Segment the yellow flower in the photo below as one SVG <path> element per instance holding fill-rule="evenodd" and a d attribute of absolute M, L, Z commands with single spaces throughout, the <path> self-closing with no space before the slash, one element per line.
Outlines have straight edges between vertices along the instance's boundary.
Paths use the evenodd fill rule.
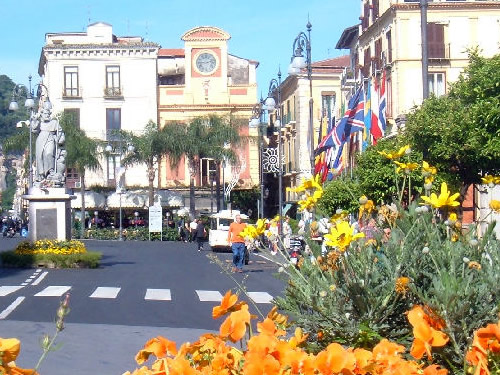
<path fill-rule="evenodd" d="M 326 246 L 337 247 L 340 251 L 344 252 L 351 242 L 361 238 L 365 237 L 364 233 L 358 233 L 354 235 L 354 227 L 349 225 L 349 222 L 343 221 L 338 223 L 330 228 L 330 233 L 325 234 L 326 243 L 325 241 Z"/>
<path fill-rule="evenodd" d="M 256 228 L 252 225 L 247 225 L 239 234 L 239 236 L 245 239 L 254 239 L 258 237 Z"/>
<path fill-rule="evenodd" d="M 430 175 L 432 176 L 425 177 L 424 183 L 427 184 L 432 184 L 434 180 L 434 176 Z"/>
<path fill-rule="evenodd" d="M 430 166 L 427 161 L 423 161 L 422 166 L 422 173 L 424 177 L 429 177 L 434 175 L 438 172 L 437 171 L 436 167 Z"/>
<path fill-rule="evenodd" d="M 439 197 L 433 192 L 430 197 L 425 196 L 421 196 L 421 198 L 425 203 L 420 204 L 430 204 L 434 208 L 440 208 L 449 206 L 450 207 L 455 207 L 461 204 L 457 201 L 456 201 L 460 194 L 456 193 L 450 196 L 450 191 L 448 191 L 447 185 L 444 181 L 441 186 L 441 191 Z"/>
<path fill-rule="evenodd" d="M 309 193 L 306 193 L 305 198 L 301 200 L 298 201 L 299 209 L 300 211 L 309 210 L 313 208 L 316 204 L 323 194 L 323 190 L 322 189 L 318 189 L 313 193 L 312 197 Z"/>
<path fill-rule="evenodd" d="M 398 173 L 403 170 L 405 173 L 409 173 L 409 172 L 414 170 L 418 168 L 419 166 L 419 164 L 415 163 L 403 163 L 396 161 L 393 162 L 399 167 L 396 168 L 396 172 Z"/>
<path fill-rule="evenodd" d="M 498 200 L 491 200 L 489 204 L 489 207 L 494 211 L 497 213 L 500 213 L 500 201 Z"/>
<path fill-rule="evenodd" d="M 457 214 L 455 213 L 450 213 L 450 214 L 448 219 L 450 223 L 454 224 L 458 219 Z"/>
<path fill-rule="evenodd" d="M 359 212 L 359 218 L 361 218 L 365 212 L 367 214 L 365 215 L 370 215 L 374 208 L 374 202 L 371 200 L 366 200 L 366 202 L 364 204 L 360 205 Z"/>
<path fill-rule="evenodd" d="M 384 151 L 380 152 L 379 150 L 379 154 L 380 154 L 388 159 L 392 160 L 396 160 L 402 157 L 409 148 L 410 147 L 409 145 L 405 145 L 398 150 L 400 151 L 395 152 L 391 152 L 387 153 Z"/>
<path fill-rule="evenodd" d="M 407 277 L 400 277 L 396 280 L 395 291 L 399 294 L 403 294 L 401 295 L 405 296 L 409 289 L 408 286 L 410 279 Z"/>
<path fill-rule="evenodd" d="M 481 265 L 478 262 L 474 261 L 470 261 L 468 264 L 468 268 L 470 269 L 474 269 L 479 270 L 481 269 Z"/>
<path fill-rule="evenodd" d="M 315 176 L 305 180 L 303 177 L 301 185 L 298 186 L 294 188 L 287 188 L 287 191 L 298 192 L 303 192 L 307 190 L 320 189 L 322 189 L 322 187 L 319 181 L 320 181 L 320 177 L 321 176 L 317 175 Z"/>
<path fill-rule="evenodd" d="M 500 184 L 500 176 L 485 175 L 482 179 L 481 179 L 484 184 L 491 184 L 495 185 L 496 184 Z"/>
<path fill-rule="evenodd" d="M 330 220 L 333 223 L 344 220 L 347 217 L 348 213 L 348 212 L 343 210 L 333 215 Z"/>

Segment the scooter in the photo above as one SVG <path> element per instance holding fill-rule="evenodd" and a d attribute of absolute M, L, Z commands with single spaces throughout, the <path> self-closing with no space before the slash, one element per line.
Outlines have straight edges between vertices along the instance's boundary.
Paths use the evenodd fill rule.
<path fill-rule="evenodd" d="M 300 257 L 302 256 L 305 249 L 305 242 L 303 237 L 301 236 L 291 236 L 290 241 L 290 248 L 289 253 L 290 259 L 293 264 L 297 264 Z"/>

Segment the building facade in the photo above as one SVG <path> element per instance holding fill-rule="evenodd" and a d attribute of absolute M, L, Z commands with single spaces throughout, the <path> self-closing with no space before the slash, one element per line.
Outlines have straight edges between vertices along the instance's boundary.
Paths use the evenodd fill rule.
<path fill-rule="evenodd" d="M 252 110 L 257 98 L 256 70 L 258 62 L 229 54 L 228 42 L 231 36 L 222 29 L 211 26 L 201 26 L 187 31 L 181 38 L 184 43 L 184 49 L 160 49 L 158 56 L 158 122 L 162 128 L 173 121 L 188 122 L 196 117 L 213 114 L 230 118 L 240 123 L 240 135 L 245 136 L 256 136 L 256 130 L 248 128 L 248 120 L 252 114 Z M 258 146 L 256 142 L 248 141 L 235 150 L 240 161 L 234 165 L 227 164 L 223 169 L 219 178 L 228 184 L 232 184 L 237 188 L 248 188 L 259 185 L 258 162 Z M 182 160 L 178 168 L 172 170 L 168 163 L 164 162 L 160 171 L 160 187 L 189 186 L 190 175 L 187 161 Z M 209 186 L 216 170 L 214 159 L 201 159 L 199 167 L 200 172 L 195 181 L 195 186 Z"/>
<path fill-rule="evenodd" d="M 86 173 L 86 186 L 94 185 L 114 187 L 116 183 L 116 172 L 120 166 L 121 156 L 119 152 L 117 130 L 131 131 L 139 134 L 150 120 L 157 122 L 157 102 L 156 93 L 158 44 L 144 41 L 141 37 L 119 37 L 113 34 L 112 26 L 102 22 L 90 24 L 85 32 L 47 33 L 39 64 L 39 73 L 48 90 L 54 113 L 67 112 L 74 114 L 79 127 L 90 137 L 111 145 L 111 153 L 100 153 L 101 167 L 99 171 Z M 133 166 L 126 169 L 125 182 L 127 186 L 144 186 L 147 180 L 146 169 L 139 166 Z M 67 178 L 67 187 L 78 187 L 78 176 L 68 169 Z"/>
<path fill-rule="evenodd" d="M 311 96 L 313 103 L 312 111 L 313 135 L 313 151 L 326 133 L 328 126 L 339 117 L 342 105 L 342 78 L 344 70 L 349 66 L 349 56 L 338 57 L 311 63 L 312 72 L 310 81 L 306 71 L 302 71 L 299 75 L 289 75 L 281 84 L 281 128 L 282 148 L 281 152 L 283 163 L 283 184 L 285 201 L 296 201 L 298 198 L 297 194 L 286 190 L 287 187 L 293 188 L 300 184 L 302 179 L 312 175 L 311 163 L 309 103 Z"/>
<path fill-rule="evenodd" d="M 345 30 L 337 44 L 337 48 L 351 50 L 351 69 L 349 73 L 358 80 L 371 77 L 380 80 L 384 69 L 386 74 L 387 115 L 390 134 L 396 132 L 399 127 L 404 125 L 406 115 L 413 107 L 421 104 L 423 99 L 422 64 L 421 11 L 419 0 L 361 0 L 360 24 Z M 500 2 L 492 0 L 428 0 L 427 19 L 428 83 L 429 93 L 438 96 L 445 94 L 449 89 L 449 83 L 457 80 L 460 74 L 468 64 L 468 50 L 477 48 L 483 56 L 490 57 L 500 51 Z"/>

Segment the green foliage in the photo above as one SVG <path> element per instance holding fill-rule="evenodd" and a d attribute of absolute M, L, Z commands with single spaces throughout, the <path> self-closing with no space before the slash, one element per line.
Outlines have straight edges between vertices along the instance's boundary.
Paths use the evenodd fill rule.
<path fill-rule="evenodd" d="M 4 144 L 4 140 L 17 133 L 16 125 L 19 121 L 29 119 L 29 111 L 24 106 L 27 91 L 25 87 L 19 87 L 19 96 L 15 98 L 19 106 L 19 110 L 15 112 L 9 111 L 9 105 L 12 100 L 12 95 L 15 84 L 7 75 L 0 75 L 0 143 Z"/>
<path fill-rule="evenodd" d="M 371 348 L 382 338 L 396 341 L 409 348 L 413 339 L 412 331 L 405 314 L 416 304 L 428 306 L 438 316 L 443 319 L 446 325 L 444 332 L 450 337 L 450 341 L 444 348 L 433 348 L 434 363 L 440 364 L 454 372 L 462 370 L 464 352 L 470 343 L 475 330 L 489 323 L 496 322 L 499 310 L 500 276 L 497 270 L 500 259 L 500 244 L 494 237 L 491 229 L 478 244 L 471 240 L 474 230 L 455 243 L 449 239 L 447 226 L 436 221 L 432 213 L 415 213 L 416 203 L 407 211 L 402 211 L 388 240 L 382 240 L 381 232 L 375 235 L 378 245 L 363 240 L 353 243 L 345 253 L 339 254 L 332 249 L 323 258 L 304 258 L 299 268 L 291 267 L 286 269 L 289 283 L 284 296 L 277 298 L 277 306 L 295 318 L 295 324 L 310 334 L 310 345 L 316 351 L 334 340 L 349 346 Z M 396 288 L 399 277 L 407 277 L 410 281 L 406 292 Z M 469 261 L 476 261 L 482 267 L 476 270 Z M 317 336 L 321 331 L 322 340 Z"/>
<path fill-rule="evenodd" d="M 13 251 L 1 252 L 0 257 L 3 267 L 22 268 L 47 267 L 50 268 L 95 268 L 99 267 L 102 254 L 98 252 L 88 252 L 81 254 L 71 254 L 67 255 L 55 254 L 18 254 Z"/>
<path fill-rule="evenodd" d="M 151 236 L 147 227 L 130 227 L 122 230 L 122 236 L 124 240 L 130 240 L 147 241 L 151 237 L 151 240 L 160 240 L 160 233 L 151 233 Z M 119 229 L 115 228 L 100 228 L 98 229 L 87 229 L 85 232 L 85 239 L 111 240 L 119 240 Z M 162 238 L 163 241 L 175 241 L 179 240 L 178 230 L 174 228 L 163 227 Z"/>
<path fill-rule="evenodd" d="M 231 193 L 231 198 L 232 208 L 240 210 L 243 213 L 248 214 L 248 210 L 251 209 L 252 211 L 251 219 L 256 219 L 258 214 L 257 207 L 257 203 L 260 198 L 260 188 L 252 188 L 254 189 L 242 190 L 233 190 Z"/>
<path fill-rule="evenodd" d="M 1 205 L 2 211 L 7 211 L 11 209 L 13 204 L 14 196 L 16 188 L 16 170 L 12 167 L 10 159 L 7 163 L 11 165 L 6 174 L 6 188 L 1 194 Z"/>
<path fill-rule="evenodd" d="M 408 115 L 404 135 L 413 148 L 423 153 L 425 160 L 436 166 L 441 171 L 451 171 L 462 185 L 462 195 L 470 184 L 480 182 L 480 176 L 484 174 L 498 174 L 500 170 L 500 54 L 490 58 L 480 57 L 475 51 L 469 54 L 470 64 L 456 83 L 452 85 L 449 95 L 438 98 L 432 97 L 424 102 L 420 108 L 416 108 Z"/>
<path fill-rule="evenodd" d="M 337 209 L 342 209 L 352 213 L 358 210 L 359 204 L 358 200 L 361 195 L 361 188 L 358 182 L 348 177 L 340 177 L 326 184 L 323 195 L 318 204 L 318 208 L 327 216 L 333 216 L 336 212 Z"/>

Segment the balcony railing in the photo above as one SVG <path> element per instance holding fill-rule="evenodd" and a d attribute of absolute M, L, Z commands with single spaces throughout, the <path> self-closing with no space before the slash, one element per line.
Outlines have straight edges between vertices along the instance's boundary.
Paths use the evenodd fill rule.
<path fill-rule="evenodd" d="M 81 97 L 81 93 L 82 89 L 79 87 L 73 87 L 71 88 L 63 88 L 62 97 L 64 99 L 80 99 Z"/>
<path fill-rule="evenodd" d="M 108 98 L 115 98 L 122 97 L 123 95 L 122 88 L 120 87 L 107 87 L 105 88 L 104 89 L 104 96 Z"/>
<path fill-rule="evenodd" d="M 444 43 L 436 44 L 432 44 L 432 43 L 428 45 L 428 58 L 430 61 L 434 61 L 449 60 L 450 58 L 450 43 L 446 44 Z"/>

